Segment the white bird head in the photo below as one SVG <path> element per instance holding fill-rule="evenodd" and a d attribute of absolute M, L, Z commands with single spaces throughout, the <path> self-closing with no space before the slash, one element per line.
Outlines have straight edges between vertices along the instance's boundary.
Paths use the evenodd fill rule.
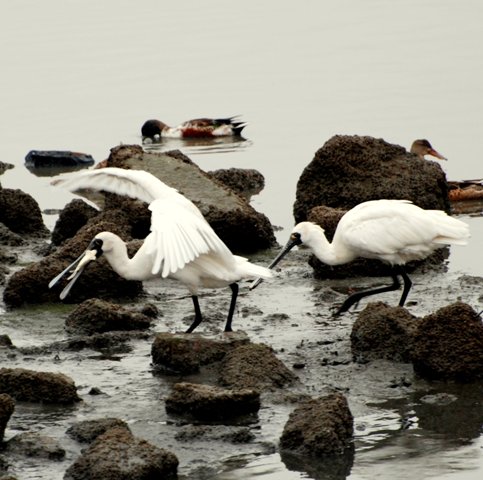
<path fill-rule="evenodd" d="M 64 299 L 68 294 L 73 286 L 84 270 L 87 265 L 92 261 L 96 260 L 104 253 L 112 249 L 113 239 L 114 235 L 109 232 L 103 232 L 95 236 L 85 251 L 71 264 L 52 280 L 49 284 L 49 288 L 51 288 L 55 285 L 66 275 L 70 273 L 68 278 L 69 282 L 60 294 L 60 299 Z"/>
<path fill-rule="evenodd" d="M 267 268 L 271 269 L 276 266 L 295 246 L 311 248 L 314 242 L 322 236 L 325 237 L 323 229 L 318 225 L 312 222 L 303 221 L 299 223 L 294 227 L 286 244 Z M 252 283 L 250 290 L 256 288 L 263 280 L 259 278 Z"/>

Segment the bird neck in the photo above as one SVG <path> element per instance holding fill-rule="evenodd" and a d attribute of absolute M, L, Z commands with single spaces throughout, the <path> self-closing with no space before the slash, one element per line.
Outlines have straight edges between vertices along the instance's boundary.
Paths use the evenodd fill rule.
<path fill-rule="evenodd" d="M 113 249 L 108 252 L 105 252 L 104 255 L 113 270 L 119 275 L 124 278 L 128 280 L 133 280 L 137 279 L 136 270 L 132 265 L 133 259 L 129 258 L 127 251 L 127 245 L 120 239 L 120 241 L 116 243 Z"/>
<path fill-rule="evenodd" d="M 353 259 L 353 256 L 349 255 L 345 250 L 337 246 L 336 247 L 336 243 L 330 243 L 327 239 L 323 233 L 322 235 L 318 236 L 316 241 L 310 244 L 306 243 L 306 245 L 310 247 L 314 255 L 322 262 L 328 265 L 337 265 L 344 264 Z"/>

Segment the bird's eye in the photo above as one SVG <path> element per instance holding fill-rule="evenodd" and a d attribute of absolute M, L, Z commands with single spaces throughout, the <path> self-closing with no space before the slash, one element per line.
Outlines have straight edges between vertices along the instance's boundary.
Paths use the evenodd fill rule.
<path fill-rule="evenodd" d="M 103 241 L 101 239 L 95 238 L 97 239 L 94 239 L 92 243 L 93 243 L 93 247 L 96 249 L 101 249 L 103 244 Z"/>

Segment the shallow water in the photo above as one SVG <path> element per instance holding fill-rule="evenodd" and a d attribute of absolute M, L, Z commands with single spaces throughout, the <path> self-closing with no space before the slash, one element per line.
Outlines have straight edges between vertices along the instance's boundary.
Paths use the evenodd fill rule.
<path fill-rule="evenodd" d="M 49 185 L 49 177 L 34 175 L 23 166 L 25 156 L 31 149 L 63 149 L 91 153 L 98 162 L 118 143 L 140 143 L 140 127 L 147 118 L 157 118 L 173 125 L 191 117 L 239 115 L 248 122 L 243 142 L 189 143 L 171 141 L 154 148 L 179 148 L 206 170 L 235 167 L 259 169 L 266 177 L 266 189 L 251 202 L 281 229 L 275 233 L 283 244 L 293 223 L 292 211 L 297 179 L 318 148 L 334 134 L 372 135 L 408 147 L 415 138 L 428 138 L 434 147 L 450 159 L 442 164 L 449 179 L 481 178 L 483 87 L 481 1 L 469 0 L 463 6 L 450 0 L 387 2 L 379 0 L 306 1 L 302 3 L 268 1 L 234 6 L 220 0 L 164 4 L 151 0 L 137 4 L 124 0 L 113 1 L 18 0 L 0 5 L 0 40 L 3 46 L 0 98 L 0 160 L 17 166 L 0 177 L 1 185 L 30 192 L 40 203 L 47 226 L 54 226 L 57 210 L 73 196 Z M 70 411 L 18 404 L 7 435 L 23 429 L 41 429 L 63 439 L 69 450 L 68 460 L 58 465 L 19 462 L 19 479 L 57 479 L 78 453 L 78 446 L 63 435 L 66 425 L 76 420 L 110 414 L 126 417 L 135 432 L 184 456 L 180 473 L 197 479 L 196 464 L 218 452 L 211 477 L 225 480 L 254 478 L 273 479 L 319 478 L 311 474 L 289 470 L 279 458 L 274 446 L 292 405 L 273 405 L 262 411 L 256 445 L 237 446 L 215 443 L 184 445 L 172 439 L 177 427 L 168 422 L 159 398 L 169 390 L 169 383 L 150 374 L 149 342 L 134 341 L 134 352 L 117 360 L 100 359 L 97 352 L 62 355 L 60 364 L 52 358 L 18 357 L 8 361 L 28 368 L 63 371 L 74 378 L 86 403 Z M 407 365 L 386 365 L 367 368 L 362 378 L 375 382 L 373 388 L 351 391 L 351 404 L 358 430 L 355 459 L 349 478 L 441 478 L 469 480 L 482 477 L 483 468 L 481 418 L 457 414 L 473 433 L 455 439 L 415 423 L 401 430 L 397 407 L 365 407 L 366 396 L 409 398 L 411 393 L 386 388 L 391 375 L 413 374 Z M 302 279 L 296 284 L 284 283 L 283 304 L 268 285 L 241 300 L 263 310 L 262 320 L 237 318 L 252 339 L 272 343 L 286 363 L 298 355 L 334 355 L 335 347 L 298 348 L 304 340 L 332 336 L 341 352 L 346 352 L 351 316 L 334 325 L 327 317 L 327 304 L 318 297 L 330 284 L 312 280 L 309 267 L 302 261 L 293 274 Z M 462 215 L 471 226 L 472 240 L 466 248 L 452 248 L 445 280 L 433 280 L 430 274 L 416 275 L 413 293 L 415 314 L 424 314 L 459 298 L 481 309 L 478 291 L 459 280 L 462 274 L 483 277 L 481 258 L 483 219 L 479 216 Z M 1 328 L 18 346 L 41 345 L 63 337 L 63 311 L 52 314 L 51 307 L 2 314 Z M 320 395 L 329 387 L 350 387 L 346 366 L 329 374 L 312 358 L 312 369 L 301 373 L 309 391 Z M 155 329 L 176 329 L 191 307 L 188 300 L 167 300 L 164 294 L 158 302 L 165 314 Z M 282 311 L 290 316 L 281 322 L 289 335 L 275 336 L 265 330 L 278 324 L 265 316 Z M 87 396 L 90 387 L 100 385 L 108 396 Z M 185 291 L 172 284 L 166 290 L 182 297 Z M 204 301 L 224 299 L 227 292 L 218 292 Z M 447 387 L 414 384 L 411 390 Z M 433 281 L 430 298 L 424 298 L 425 287 Z M 463 401 L 469 393 L 457 392 Z"/>

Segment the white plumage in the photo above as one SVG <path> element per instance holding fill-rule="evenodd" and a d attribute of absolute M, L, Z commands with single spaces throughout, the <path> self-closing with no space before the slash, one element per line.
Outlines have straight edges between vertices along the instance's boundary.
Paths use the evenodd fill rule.
<path fill-rule="evenodd" d="M 347 263 L 359 257 L 381 260 L 393 266 L 393 285 L 356 293 L 347 298 L 337 313 L 346 311 L 363 297 L 400 288 L 398 274 L 404 279 L 404 288 L 399 305 L 403 306 L 412 283 L 402 267 L 409 261 L 425 258 L 438 248 L 452 244 L 465 245 L 470 235 L 467 224 L 438 210 L 425 210 L 405 200 L 375 200 L 362 203 L 345 213 L 339 222 L 332 242 L 327 241 L 322 227 L 310 222 L 302 222 L 296 225 L 292 231 L 289 241 L 268 268 L 273 268 L 295 245 L 307 246 L 320 261 L 329 265 L 338 265 Z M 261 282 L 257 279 L 250 288 L 254 288 Z"/>
<path fill-rule="evenodd" d="M 199 287 L 216 288 L 230 286 L 232 290 L 232 298 L 225 331 L 231 331 L 231 323 L 238 293 L 238 281 L 245 278 L 261 276 L 267 278 L 271 276 L 270 270 L 251 263 L 245 258 L 234 255 L 217 235 L 193 203 L 174 189 L 166 185 L 150 173 L 139 170 L 130 170 L 111 167 L 80 172 L 74 175 L 65 175 L 57 177 L 52 183 L 73 191 L 81 189 L 102 190 L 143 200 L 148 203 L 151 211 L 151 231 L 138 251 L 132 258 L 128 257 L 126 245 L 121 238 L 110 232 L 102 232 L 96 235 L 86 251 L 76 261 L 50 282 L 50 288 L 75 267 L 68 284 L 60 295 L 64 299 L 87 264 L 103 254 L 115 272 L 124 278 L 132 280 L 145 280 L 157 276 L 174 278 L 184 283 L 191 293 L 195 309 L 195 319 L 188 332 L 192 331 L 198 326 L 202 319 L 198 301 Z"/>

